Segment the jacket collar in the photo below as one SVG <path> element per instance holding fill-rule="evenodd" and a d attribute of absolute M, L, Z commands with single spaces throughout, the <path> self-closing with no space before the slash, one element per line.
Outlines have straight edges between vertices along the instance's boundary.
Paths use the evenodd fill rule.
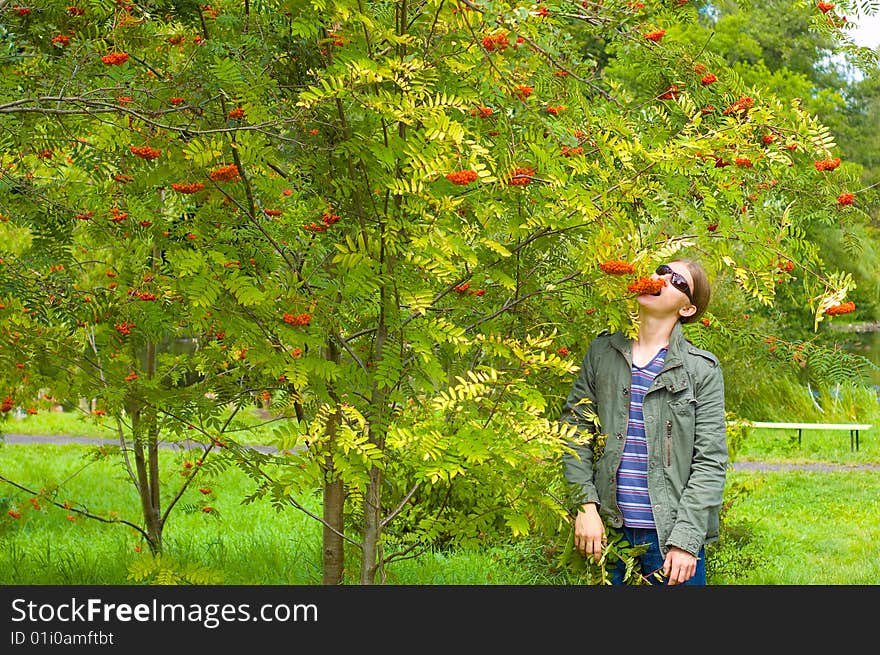
<path fill-rule="evenodd" d="M 683 358 L 683 350 L 688 343 L 684 337 L 681 322 L 676 322 L 670 335 L 669 344 L 663 368 L 657 377 L 656 384 L 667 387 L 671 392 L 676 392 L 688 386 L 688 377 L 682 366 Z M 619 330 L 612 335 L 611 342 L 612 346 L 621 353 L 631 368 L 632 362 L 632 340 Z"/>

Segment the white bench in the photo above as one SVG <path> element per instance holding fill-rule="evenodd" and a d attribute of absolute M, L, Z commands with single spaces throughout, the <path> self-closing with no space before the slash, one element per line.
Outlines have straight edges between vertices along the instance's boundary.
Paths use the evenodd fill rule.
<path fill-rule="evenodd" d="M 800 445 L 803 430 L 816 430 L 820 431 L 824 430 L 828 431 L 837 430 L 849 430 L 851 451 L 855 450 L 859 450 L 859 437 L 860 431 L 870 429 L 874 426 L 870 424 L 819 423 L 777 422 L 748 421 L 743 425 L 750 427 L 772 429 L 796 429 L 798 432 L 798 444 Z"/>

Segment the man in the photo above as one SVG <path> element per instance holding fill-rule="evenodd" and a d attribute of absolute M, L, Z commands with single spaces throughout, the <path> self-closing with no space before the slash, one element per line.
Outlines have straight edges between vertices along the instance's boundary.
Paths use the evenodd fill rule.
<path fill-rule="evenodd" d="M 577 426 L 578 440 L 563 458 L 565 478 L 574 488 L 577 504 L 574 538 L 577 549 L 598 561 L 607 542 L 606 525 L 619 530 L 631 545 L 647 544 L 647 550 L 639 556 L 640 574 L 650 581 L 660 574 L 668 584 L 705 584 L 704 544 L 718 539 L 720 511 L 726 476 L 727 452 L 723 378 L 717 358 L 684 339 L 681 324 L 696 321 L 708 306 L 711 291 L 704 269 L 694 260 L 680 259 L 659 266 L 652 277 L 666 283 L 655 293 L 639 293 L 638 337 L 630 339 L 621 333 L 599 335 L 590 345 L 579 374 L 563 408 L 561 420 Z M 618 561 L 611 573 L 613 584 L 625 584 L 625 563 Z"/>

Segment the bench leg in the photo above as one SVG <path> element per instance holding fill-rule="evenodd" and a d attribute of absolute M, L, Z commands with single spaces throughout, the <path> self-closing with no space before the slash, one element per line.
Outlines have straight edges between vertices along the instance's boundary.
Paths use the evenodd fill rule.
<path fill-rule="evenodd" d="M 799 448 L 801 445 L 802 429 L 798 429 L 798 440 Z"/>

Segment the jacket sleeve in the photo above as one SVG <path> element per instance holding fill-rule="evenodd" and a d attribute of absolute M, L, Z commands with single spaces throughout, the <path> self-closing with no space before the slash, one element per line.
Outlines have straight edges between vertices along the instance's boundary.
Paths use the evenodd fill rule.
<path fill-rule="evenodd" d="M 714 364 L 694 389 L 696 398 L 694 450 L 689 479 L 681 498 L 673 529 L 666 545 L 675 546 L 697 555 L 705 540 L 711 516 L 718 512 L 722 504 L 728 458 L 723 377 L 720 365 Z"/>
<path fill-rule="evenodd" d="M 596 414 L 594 385 L 595 381 L 592 359 L 595 350 L 592 343 L 582 361 L 581 368 L 561 412 L 560 422 L 576 426 L 576 434 L 567 442 L 569 447 L 563 454 L 564 477 L 569 484 L 573 508 L 580 508 L 584 503 L 593 502 L 599 504 L 598 494 L 593 479 L 593 456 L 592 437 L 599 432 L 598 418 Z"/>

